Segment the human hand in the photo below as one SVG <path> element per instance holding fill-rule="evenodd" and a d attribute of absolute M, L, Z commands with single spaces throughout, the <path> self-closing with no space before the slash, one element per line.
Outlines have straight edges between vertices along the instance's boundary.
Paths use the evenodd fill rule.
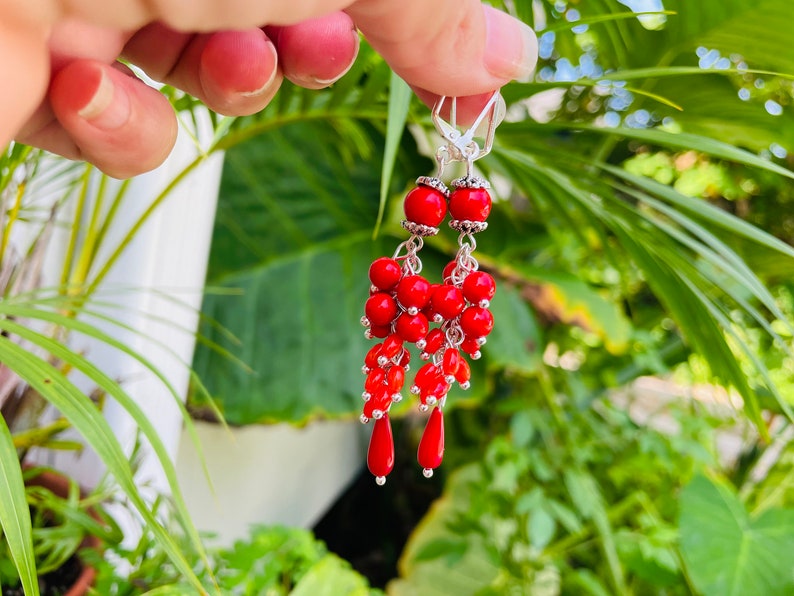
<path fill-rule="evenodd" d="M 14 83 L 14 92 L 0 95 L 0 146 L 12 137 L 71 157 L 88 159 L 113 176 L 127 177 L 155 167 L 165 159 L 174 142 L 176 127 L 173 112 L 163 96 L 134 78 L 115 60 L 120 54 L 155 78 L 194 94 L 218 112 L 231 115 L 251 114 L 262 109 L 277 91 L 283 76 L 310 88 L 321 88 L 338 79 L 353 64 L 358 42 L 353 22 L 391 65 L 429 104 L 437 94 L 467 96 L 490 92 L 512 79 L 530 76 L 537 57 L 536 39 L 529 28 L 476 0 L 356 0 L 320 0 L 199 2 L 186 15 L 176 0 L 109 2 L 50 0 L 35 14 L 26 3 L 12 4 L 0 6 L 0 76 Z M 263 29 L 249 27 L 254 23 L 275 23 Z M 345 13 L 328 11 L 345 6 Z M 217 31 L 197 34 L 179 31 Z"/>

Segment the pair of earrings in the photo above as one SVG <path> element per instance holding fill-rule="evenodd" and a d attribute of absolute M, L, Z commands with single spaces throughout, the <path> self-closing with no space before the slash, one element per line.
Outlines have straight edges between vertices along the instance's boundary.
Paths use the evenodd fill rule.
<path fill-rule="evenodd" d="M 361 422 L 375 421 L 367 456 L 368 468 L 381 486 L 394 467 L 394 445 L 389 411 L 392 404 L 401 401 L 411 356 L 407 345 L 414 344 L 426 362 L 415 375 L 410 392 L 418 396 L 420 411 L 432 409 L 419 444 L 417 458 L 425 476 L 430 477 L 442 461 L 444 450 L 443 410 L 448 392 L 455 382 L 463 389 L 469 388 L 470 368 L 465 356 L 477 360 L 494 323 L 489 307 L 496 290 L 494 278 L 481 270 L 473 254 L 476 247 L 475 234 L 485 230 L 492 203 L 488 182 L 473 174 L 473 162 L 491 151 L 502 97 L 496 92 L 470 128 L 461 134 L 456 125 L 456 99 L 452 99 L 450 124 L 440 114 L 446 98 L 441 98 L 433 109 L 433 123 L 445 142 L 436 153 L 439 168 L 436 177 L 418 177 L 417 186 L 405 197 L 403 226 L 411 236 L 399 245 L 393 255 L 376 259 L 369 268 L 370 292 L 361 321 L 367 338 L 381 340 L 366 353 L 362 370 L 365 376 Z M 449 226 L 459 233 L 457 255 L 444 267 L 441 283 L 432 283 L 421 275 L 422 265 L 419 255 L 425 237 L 436 235 L 448 211 L 451 217 Z M 466 163 L 466 175 L 451 182 L 451 191 L 441 179 L 445 166 L 453 162 Z M 487 126 L 482 147 L 474 138 L 483 123 Z"/>

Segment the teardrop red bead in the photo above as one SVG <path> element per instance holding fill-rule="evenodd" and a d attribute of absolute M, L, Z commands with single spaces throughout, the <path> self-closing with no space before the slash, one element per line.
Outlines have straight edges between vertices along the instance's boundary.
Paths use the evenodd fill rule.
<path fill-rule="evenodd" d="M 368 451 L 367 462 L 369 471 L 376 477 L 385 477 L 392 471 L 394 464 L 395 452 L 391 425 L 388 413 L 375 422 L 369 445 Z"/>
<path fill-rule="evenodd" d="M 422 468 L 431 470 L 436 468 L 442 463 L 444 450 L 444 435 L 443 412 L 437 407 L 433 409 L 429 418 L 418 447 L 417 459 L 419 464 Z"/>

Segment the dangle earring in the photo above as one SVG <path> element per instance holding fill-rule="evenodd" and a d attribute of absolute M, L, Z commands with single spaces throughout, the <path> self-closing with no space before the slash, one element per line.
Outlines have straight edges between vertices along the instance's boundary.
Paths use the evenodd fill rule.
<path fill-rule="evenodd" d="M 495 282 L 489 274 L 479 271 L 479 265 L 473 254 L 476 247 L 475 234 L 486 229 L 491 206 L 488 182 L 473 174 L 473 162 L 491 151 L 502 96 L 495 92 L 471 128 L 461 134 L 456 125 L 456 99 L 452 97 L 449 124 L 440 115 L 447 98 L 440 98 L 433 110 L 433 124 L 446 143 L 438 149 L 436 156 L 439 165 L 437 177 L 418 177 L 416 187 L 407 194 L 404 204 L 405 218 L 401 225 L 412 235 L 398 246 L 393 256 L 377 258 L 369 268 L 370 293 L 361 322 L 367 329 L 365 334 L 368 339 L 383 339 L 367 352 L 362 370 L 365 375 L 362 422 L 375 420 L 366 463 L 380 486 L 394 467 L 394 444 L 389 414 L 390 404 L 400 402 L 411 355 L 405 344 L 415 344 L 426 362 L 417 373 L 409 391 L 419 396 L 421 412 L 433 408 L 419 444 L 417 458 L 425 476 L 429 478 L 442 461 L 444 448 L 443 410 L 448 392 L 455 381 L 464 389 L 469 388 L 470 368 L 463 354 L 475 359 L 480 358 L 480 348 L 493 327 L 493 318 L 488 308 L 495 291 Z M 457 257 L 444 268 L 441 284 L 433 284 L 421 275 L 422 263 L 418 255 L 425 238 L 437 234 L 448 210 L 451 216 L 450 227 L 459 232 Z M 466 175 L 453 181 L 451 193 L 441 179 L 445 167 L 452 162 L 465 162 Z M 474 138 L 483 121 L 487 123 L 484 143 L 481 147 Z"/>

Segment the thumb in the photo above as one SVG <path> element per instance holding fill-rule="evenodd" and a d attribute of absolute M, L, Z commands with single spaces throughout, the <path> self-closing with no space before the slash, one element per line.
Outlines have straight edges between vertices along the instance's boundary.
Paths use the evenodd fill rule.
<path fill-rule="evenodd" d="M 534 70 L 538 55 L 537 37 L 530 27 L 514 18 L 476 0 L 359 0 L 346 9 L 371 45 L 382 55 L 398 75 L 411 85 L 439 95 L 458 96 L 474 95 L 497 89 L 511 80 L 528 80 Z"/>

